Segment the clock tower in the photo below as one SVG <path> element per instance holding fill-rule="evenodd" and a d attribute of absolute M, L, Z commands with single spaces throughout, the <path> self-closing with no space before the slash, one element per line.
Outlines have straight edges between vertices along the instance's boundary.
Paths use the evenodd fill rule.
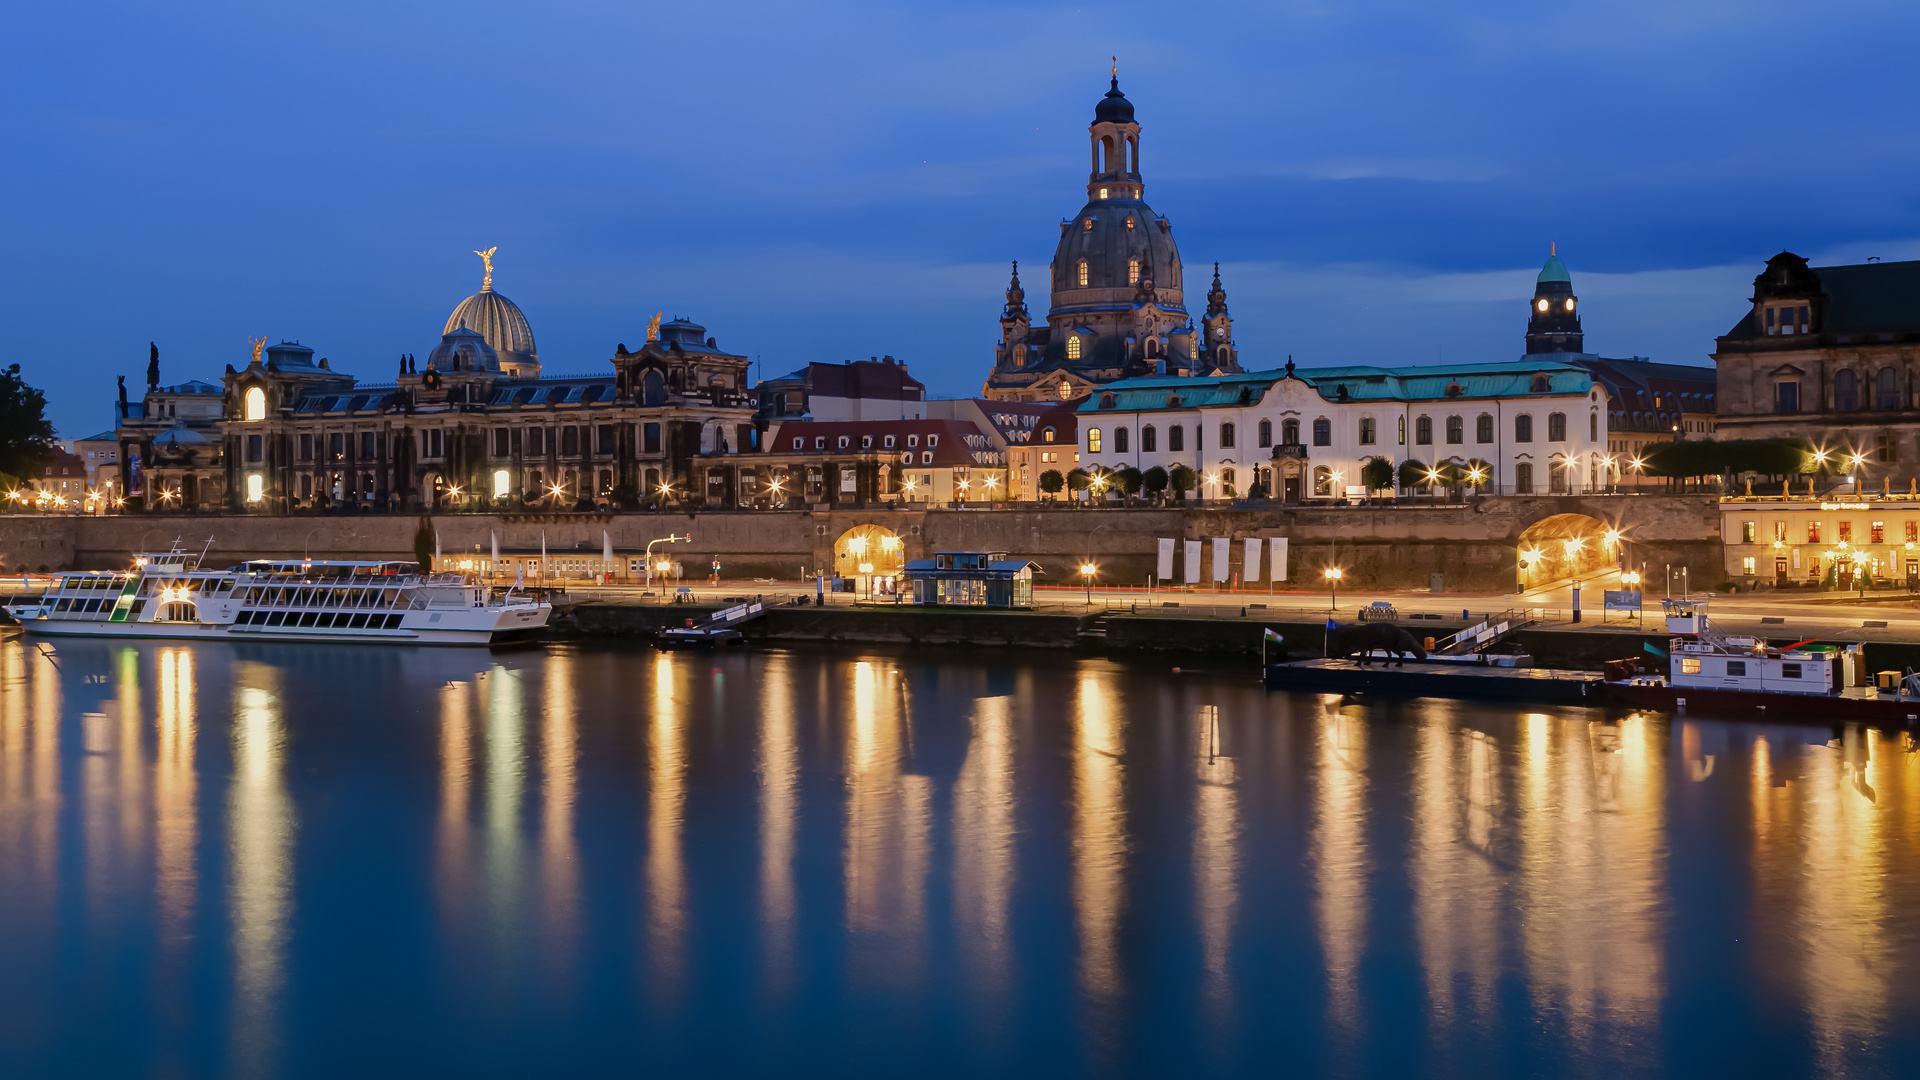
<path fill-rule="evenodd" d="M 1550 256 L 1537 278 L 1535 295 L 1530 304 L 1526 338 L 1526 353 L 1530 355 L 1546 353 L 1584 353 L 1584 347 L 1580 319 L 1569 273 L 1557 257 L 1557 251 L 1550 245 Z"/>

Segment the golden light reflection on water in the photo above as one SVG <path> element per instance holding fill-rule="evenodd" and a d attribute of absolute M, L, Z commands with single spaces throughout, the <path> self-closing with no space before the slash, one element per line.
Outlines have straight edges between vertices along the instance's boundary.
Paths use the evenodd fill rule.
<path fill-rule="evenodd" d="M 1117 998 L 1124 987 L 1117 952 L 1117 935 L 1127 870 L 1128 840 L 1124 801 L 1124 717 L 1107 682 L 1091 673 L 1083 673 L 1078 683 L 1074 713 L 1072 838 L 1073 842 L 1073 902 L 1079 938 L 1079 975 L 1083 992 L 1099 1003 Z"/>
<path fill-rule="evenodd" d="M 465 915 L 470 888 L 470 810 L 472 794 L 472 684 L 455 680 L 439 690 L 440 715 L 439 732 L 440 800 L 437 834 L 437 880 L 443 920 L 456 925 Z"/>
<path fill-rule="evenodd" d="M 1531 714 L 1523 721 L 1520 745 L 1518 909 L 1525 912 L 1519 933 L 1535 1010 L 1558 1015 L 1575 1047 L 1590 1044 L 1602 1028 L 1639 1030 L 1641 1054 L 1657 1031 L 1658 1005 L 1665 992 L 1664 905 L 1666 894 L 1665 756 L 1659 735 L 1645 716 L 1633 716 L 1614 723 Z"/>
<path fill-rule="evenodd" d="M 759 811 L 760 857 L 759 882 L 762 982 L 763 991 L 776 996 L 792 989 L 796 902 L 794 869 L 799 811 L 799 752 L 793 708 L 796 689 L 789 657 L 770 656 L 760 676 L 762 717 L 757 763 L 762 787 Z"/>
<path fill-rule="evenodd" d="M 1791 967 L 1813 1031 L 1817 1065 L 1824 1076 L 1850 1074 L 1855 1052 L 1884 1032 L 1890 1015 L 1891 982 L 1899 968 L 1888 926 L 1895 904 L 1886 890 L 1896 843 L 1888 827 L 1896 807 L 1912 798 L 1915 764 L 1901 743 L 1858 725 L 1847 725 L 1836 745 L 1787 745 L 1776 759 L 1764 741 L 1756 744 L 1751 781 L 1755 819 L 1755 872 L 1762 895 L 1780 907 L 1790 929 Z M 1913 837 L 1908 835 L 1903 852 L 1911 859 Z"/>
<path fill-rule="evenodd" d="M 197 897 L 196 849 L 198 844 L 196 743 L 198 722 L 193 649 L 173 647 L 157 650 L 157 721 L 154 777 L 155 884 L 163 945 L 185 946 Z"/>
<path fill-rule="evenodd" d="M 558 977 L 570 969 L 574 961 L 580 886 L 574 828 L 578 784 L 577 769 L 578 744 L 576 692 L 577 667 L 571 654 L 557 653 L 549 657 L 543 674 L 545 695 L 542 725 L 541 761 L 545 780 L 541 809 L 540 847 L 547 939 L 545 957 L 550 974 Z"/>
<path fill-rule="evenodd" d="M 488 902 L 488 924 L 494 935 L 497 954 L 505 957 L 512 947 L 512 928 L 518 925 L 523 896 L 523 860 L 522 813 L 527 780 L 525 692 L 519 672 L 496 665 L 481 676 L 485 705 L 483 729 L 485 733 L 485 892 Z"/>
<path fill-rule="evenodd" d="M 999 1002 L 1009 983 L 1009 905 L 1014 873 L 1014 839 L 1016 806 L 1011 697 L 980 698 L 974 703 L 970 736 L 965 759 L 953 790 L 952 828 L 954 851 L 954 910 L 964 963 L 982 1001 Z"/>
<path fill-rule="evenodd" d="M 649 776 L 646 862 L 648 959 L 655 988 L 660 995 L 670 995 L 678 989 L 683 974 L 687 907 L 683 835 L 688 763 L 684 741 L 685 710 L 676 691 L 677 672 L 674 658 L 663 652 L 656 656 L 653 673 L 653 701 L 648 723 L 647 753 Z"/>
<path fill-rule="evenodd" d="M 880 672 L 873 662 L 861 661 L 851 666 L 851 714 L 846 747 L 846 798 L 843 867 L 846 925 L 849 931 L 850 967 L 857 979 L 866 984 L 919 985 L 923 975 L 926 879 L 930 862 L 932 811 L 930 778 L 905 772 L 906 719 L 895 674 Z"/>
<path fill-rule="evenodd" d="M 1409 872 L 1414 895 L 1414 916 L 1433 1029 L 1441 1033 L 1458 1020 L 1491 1016 L 1499 977 L 1503 969 L 1501 920 L 1508 907 L 1502 853 L 1495 850 L 1494 826 L 1503 813 L 1504 799 L 1499 741 L 1482 731 L 1454 726 L 1453 709 L 1442 707 L 1416 721 L 1410 791 L 1413 808 L 1413 838 Z"/>
<path fill-rule="evenodd" d="M 1327 704 L 1317 719 L 1314 773 L 1316 782 L 1310 852 L 1315 894 L 1314 915 L 1319 930 L 1328 988 L 1328 1019 L 1343 1043 L 1349 1043 L 1360 1027 L 1358 969 L 1367 933 L 1371 862 L 1366 827 L 1368 780 L 1366 775 L 1368 727 L 1361 715 L 1349 716 L 1335 705 Z"/>
<path fill-rule="evenodd" d="M 234 769 L 228 807 L 229 903 L 233 949 L 233 1017 L 230 1033 L 237 1075 L 266 1075 L 275 1071 L 280 1038 L 278 1019 L 292 906 L 291 856 L 295 824 L 294 810 L 285 785 L 286 736 L 277 669 L 244 661 L 235 665 L 236 692 L 231 733 Z"/>
<path fill-rule="evenodd" d="M 1221 752 L 1218 707 L 1205 706 L 1195 726 L 1196 737 L 1191 750 L 1196 760 L 1195 831 L 1192 856 L 1195 885 L 1195 905 L 1199 924 L 1204 970 L 1203 983 L 1211 1015 L 1218 1017 L 1231 1004 L 1230 945 L 1239 900 L 1238 885 L 1241 828 L 1237 789 L 1239 779 L 1235 760 Z"/>
<path fill-rule="evenodd" d="M 23 637 L 0 642 L 0 752 L 5 753 L 0 765 L 0 876 L 19 899 L 18 917 L 32 917 L 38 924 L 51 926 L 59 889 L 59 813 L 61 801 L 60 757 L 61 673 L 49 658 L 30 648 Z"/>

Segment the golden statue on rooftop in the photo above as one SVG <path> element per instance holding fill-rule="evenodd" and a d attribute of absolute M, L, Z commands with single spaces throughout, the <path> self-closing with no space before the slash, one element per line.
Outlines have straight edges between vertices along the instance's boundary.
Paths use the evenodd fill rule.
<path fill-rule="evenodd" d="M 252 350 L 252 362 L 257 365 L 261 360 L 261 355 L 267 338 L 263 335 L 256 340 L 252 336 L 247 337 Z"/>
<path fill-rule="evenodd" d="M 646 333 L 646 341 L 659 341 L 659 326 L 664 312 L 658 312 L 649 321 Z"/>
<path fill-rule="evenodd" d="M 484 250 L 475 250 L 472 252 L 483 260 L 484 271 L 482 292 L 491 290 L 493 271 L 492 257 L 499 250 L 497 245 Z"/>

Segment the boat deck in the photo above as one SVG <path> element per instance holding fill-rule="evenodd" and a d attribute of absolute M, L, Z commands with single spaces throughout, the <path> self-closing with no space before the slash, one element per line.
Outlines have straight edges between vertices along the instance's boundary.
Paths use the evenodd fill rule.
<path fill-rule="evenodd" d="M 1597 699 L 1603 680 L 1598 672 L 1537 668 L 1517 668 L 1408 661 L 1404 666 L 1373 665 L 1364 667 L 1343 657 L 1269 664 L 1264 678 L 1268 689 L 1329 693 L 1375 692 L 1394 695 L 1508 699 L 1571 702 Z"/>

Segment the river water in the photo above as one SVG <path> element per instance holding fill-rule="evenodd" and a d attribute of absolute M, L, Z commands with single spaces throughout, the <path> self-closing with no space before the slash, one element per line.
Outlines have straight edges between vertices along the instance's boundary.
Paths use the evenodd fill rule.
<path fill-rule="evenodd" d="M 1365 705 L 1263 692 L 1250 669 L 1199 671 L 1036 653 L 794 651 L 708 655 L 579 646 L 520 652 L 74 642 L 39 650 L 16 635 L 0 641 L 0 1073 L 45 1076 L 983 1075 L 1915 1075 L 1920 1051 L 1920 758 L 1909 735 L 1863 728 L 1689 721 L 1584 708 L 1543 711 L 1432 700 Z"/>

